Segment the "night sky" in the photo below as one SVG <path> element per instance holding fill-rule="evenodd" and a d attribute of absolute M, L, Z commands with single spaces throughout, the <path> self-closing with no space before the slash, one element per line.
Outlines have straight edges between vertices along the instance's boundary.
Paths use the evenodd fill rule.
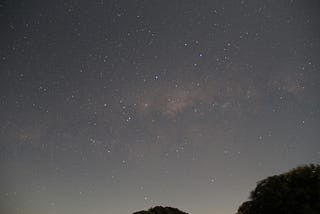
<path fill-rule="evenodd" d="M 0 205 L 5 214 L 127 214 L 157 205 L 172 206 L 194 214 L 232 214 L 246 200 L 258 181 L 272 175 L 284 172 L 299 165 L 320 162 L 320 3 L 316 0 L 267 1 L 261 0 L 224 1 L 220 0 L 157 0 L 89 0 L 46 0 L 0 0 L 0 190 Z"/>

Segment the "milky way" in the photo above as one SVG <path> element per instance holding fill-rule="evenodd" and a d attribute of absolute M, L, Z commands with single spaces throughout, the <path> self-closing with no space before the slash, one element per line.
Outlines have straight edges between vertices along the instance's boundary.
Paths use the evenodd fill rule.
<path fill-rule="evenodd" d="M 319 127 L 320 123 L 320 32 L 319 1 L 265 1 L 246 0 L 240 1 L 173 1 L 130 1 L 121 0 L 71 1 L 67 0 L 47 1 L 32 0 L 26 1 L 13 0 L 0 2 L 1 30 L 0 53 L 0 140 L 0 191 L 1 209 L 13 214 L 59 213 L 100 214 L 111 213 L 115 214 L 128 213 L 158 205 L 172 206 L 191 213 L 235 213 L 239 205 L 246 200 L 258 180 L 303 164 L 320 163 Z"/>

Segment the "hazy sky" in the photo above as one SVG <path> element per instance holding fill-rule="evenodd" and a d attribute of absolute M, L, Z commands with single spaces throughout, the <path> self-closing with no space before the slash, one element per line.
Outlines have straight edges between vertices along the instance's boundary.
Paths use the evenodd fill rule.
<path fill-rule="evenodd" d="M 269 0 L 206 1 L 198 0 L 126 0 L 122 1 L 92 0 L 46 0 L 2 0 L 0 4 L 0 163 L 0 204 L 7 214 L 127 214 L 157 205 L 172 206 L 194 214 L 228 214 L 235 213 L 239 205 L 246 200 L 257 181 L 271 175 L 283 172 L 302 164 L 320 163 L 320 27 L 320 3 L 316 0 L 293 0 L 289 1 Z"/>

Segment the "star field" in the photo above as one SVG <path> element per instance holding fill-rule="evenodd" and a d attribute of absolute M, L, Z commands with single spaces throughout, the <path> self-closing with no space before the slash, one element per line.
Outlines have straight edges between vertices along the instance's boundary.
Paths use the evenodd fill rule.
<path fill-rule="evenodd" d="M 86 0 L 29 1 L 0 1 L 0 25 L 1 29 L 0 52 L 0 171 L 0 197 L 1 209 L 13 214 L 58 213 L 100 214 L 105 213 L 130 213 L 158 205 L 173 206 L 191 213 L 235 213 L 239 205 L 246 200 L 257 181 L 273 174 L 283 172 L 298 165 L 320 162 L 319 128 L 320 124 L 320 45 L 319 16 L 320 4 L 316 1 L 255 1 L 251 0 L 233 1 L 171 1 Z"/>

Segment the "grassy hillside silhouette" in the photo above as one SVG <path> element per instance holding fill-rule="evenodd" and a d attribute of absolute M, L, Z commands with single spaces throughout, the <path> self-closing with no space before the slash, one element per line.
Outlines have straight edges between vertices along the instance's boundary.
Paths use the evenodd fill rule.
<path fill-rule="evenodd" d="M 164 207 L 159 206 L 152 208 L 147 211 L 141 211 L 133 213 L 134 214 L 188 214 L 185 212 L 181 211 L 176 208 L 168 207 Z"/>

